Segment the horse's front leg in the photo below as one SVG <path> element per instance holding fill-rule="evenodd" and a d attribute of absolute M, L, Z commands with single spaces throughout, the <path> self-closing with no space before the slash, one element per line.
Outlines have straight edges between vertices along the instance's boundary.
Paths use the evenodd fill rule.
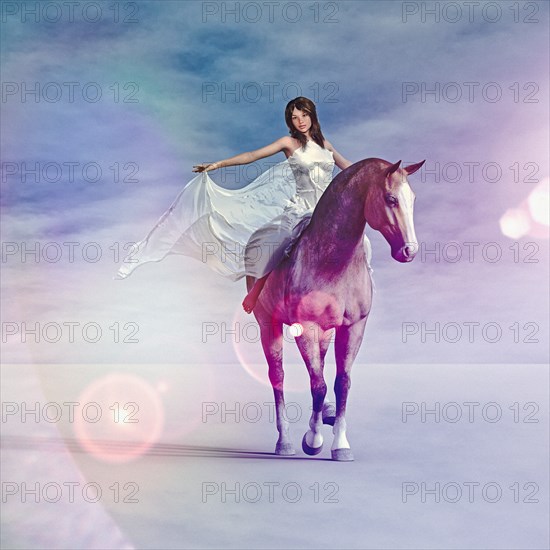
<path fill-rule="evenodd" d="M 358 352 L 363 338 L 367 317 L 349 326 L 342 326 L 337 328 L 336 333 L 335 345 L 336 365 L 337 369 L 334 389 L 336 398 L 336 416 L 333 429 L 334 438 L 331 450 L 332 459 L 339 461 L 353 461 L 353 455 L 346 434 L 346 422 L 345 417 L 348 394 L 351 386 L 351 368 Z"/>
<path fill-rule="evenodd" d="M 295 455 L 295 450 L 289 436 L 289 424 L 285 411 L 285 406 L 283 386 L 284 381 L 283 358 L 283 339 L 282 324 L 280 324 L 259 320 L 261 329 L 261 339 L 263 348 L 267 361 L 269 370 L 268 372 L 270 381 L 273 388 L 275 404 L 277 428 L 279 435 L 275 450 L 275 453 L 279 455 Z"/>
<path fill-rule="evenodd" d="M 323 427 L 322 411 L 327 389 L 323 374 L 324 366 L 324 357 L 330 338 L 327 340 L 325 332 L 321 330 L 317 324 L 312 323 L 310 324 L 304 324 L 302 335 L 295 339 L 310 376 L 310 384 L 313 404 L 312 408 L 312 412 L 309 423 L 309 429 L 305 434 L 302 441 L 302 447 L 305 453 L 311 455 L 315 455 L 322 451 L 323 444 L 322 425 Z"/>

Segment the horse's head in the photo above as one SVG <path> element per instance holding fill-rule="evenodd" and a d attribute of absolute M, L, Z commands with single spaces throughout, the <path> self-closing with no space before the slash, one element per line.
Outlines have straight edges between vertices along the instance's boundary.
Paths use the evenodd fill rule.
<path fill-rule="evenodd" d="M 413 215 L 415 196 L 407 180 L 407 176 L 414 173 L 423 165 L 424 161 L 400 169 L 401 160 L 392 165 L 382 168 L 378 178 L 370 186 L 364 205 L 364 214 L 367 222 L 372 228 L 381 232 L 390 245 L 392 258 L 400 262 L 408 262 L 413 260 L 418 250 L 418 245 L 415 233 Z"/>

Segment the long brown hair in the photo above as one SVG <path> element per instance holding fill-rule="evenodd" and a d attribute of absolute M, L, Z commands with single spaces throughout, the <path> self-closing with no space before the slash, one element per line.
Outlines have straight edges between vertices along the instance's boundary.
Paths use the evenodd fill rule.
<path fill-rule="evenodd" d="M 288 103 L 285 109 L 285 120 L 288 127 L 290 135 L 301 143 L 304 148 L 307 142 L 307 137 L 296 129 L 292 121 L 292 115 L 295 108 L 308 114 L 311 119 L 311 126 L 310 133 L 311 139 L 324 149 L 324 139 L 318 119 L 315 104 L 308 98 L 300 96 L 295 98 Z"/>

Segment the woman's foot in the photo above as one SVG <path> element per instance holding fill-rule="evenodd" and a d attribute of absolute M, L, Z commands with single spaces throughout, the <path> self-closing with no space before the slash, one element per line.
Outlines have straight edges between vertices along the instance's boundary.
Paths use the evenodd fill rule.
<path fill-rule="evenodd" d="M 253 309 L 256 305 L 258 298 L 264 286 L 266 281 L 269 274 L 268 274 L 263 277 L 255 281 L 254 285 L 252 287 L 246 296 L 242 303 L 243 308 L 249 315 Z"/>
<path fill-rule="evenodd" d="M 249 293 L 245 298 L 242 303 L 243 309 L 244 309 L 246 313 L 250 314 L 255 306 L 257 301 L 257 296 L 251 296 L 252 293 Z"/>

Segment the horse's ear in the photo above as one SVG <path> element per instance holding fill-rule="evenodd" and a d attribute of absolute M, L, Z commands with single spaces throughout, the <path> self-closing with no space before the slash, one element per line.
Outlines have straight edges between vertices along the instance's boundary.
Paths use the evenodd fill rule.
<path fill-rule="evenodd" d="M 401 163 L 401 160 L 390 166 L 386 169 L 386 177 L 387 177 L 394 173 L 399 167 Z"/>
<path fill-rule="evenodd" d="M 412 165 L 407 166 L 403 168 L 406 172 L 409 175 L 413 174 L 421 168 L 425 162 L 425 160 L 424 160 L 420 162 Z"/>

